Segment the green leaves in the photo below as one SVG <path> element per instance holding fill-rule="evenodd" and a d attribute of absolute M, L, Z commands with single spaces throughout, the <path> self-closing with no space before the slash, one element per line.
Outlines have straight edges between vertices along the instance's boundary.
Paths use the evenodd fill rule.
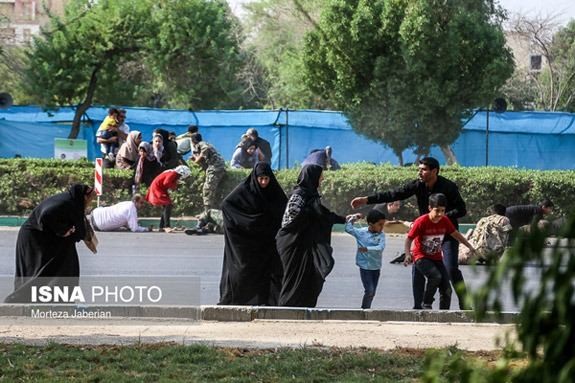
<path fill-rule="evenodd" d="M 468 213 L 460 222 L 476 222 L 482 217 L 488 214 L 489 206 L 496 202 L 505 205 L 533 203 L 547 197 L 554 201 L 559 216 L 575 210 L 575 202 L 564 190 L 575 190 L 575 182 L 570 171 L 532 171 L 503 168 L 478 168 L 444 167 L 440 173 L 458 184 L 463 198 L 466 202 Z M 93 163 L 86 161 L 74 161 L 15 159 L 0 160 L 0 210 L 0 214 L 21 214 L 17 204 L 21 198 L 29 197 L 30 185 L 34 185 L 35 196 L 33 200 L 36 204 L 56 190 L 62 190 L 73 180 L 89 183 L 93 183 Z M 418 171 L 415 167 L 399 167 L 361 163 L 343 164 L 343 170 L 325 172 L 321 192 L 323 202 L 338 213 L 345 214 L 351 212 L 350 202 L 354 197 L 367 195 L 396 188 L 415 179 Z M 205 175 L 192 165 L 192 176 L 186 179 L 186 186 L 178 189 L 173 196 L 178 199 L 174 209 L 175 214 L 196 214 L 202 210 L 201 191 Z M 113 203 L 130 198 L 132 171 L 105 169 L 105 193 L 103 200 L 107 203 Z M 228 169 L 219 192 L 220 201 L 250 173 L 246 170 Z M 296 184 L 299 168 L 277 171 L 277 180 L 287 194 Z M 419 216 L 414 197 L 406 201 L 406 213 L 411 219 Z M 529 246 L 542 246 L 540 238 Z M 530 256 L 536 254 L 530 250 Z"/>
<path fill-rule="evenodd" d="M 194 0 L 170 1 L 158 3 L 150 0 L 105 0 L 94 2 L 86 0 L 74 0 L 68 3 L 64 17 L 52 19 L 50 25 L 35 42 L 29 55 L 30 63 L 26 71 L 25 87 L 36 103 L 51 106 L 55 105 L 89 103 L 159 106 L 200 109 L 223 108 L 236 108 L 246 104 L 245 84 L 238 75 L 245 64 L 240 48 L 242 38 L 237 20 L 231 14 L 226 3 L 222 1 Z M 93 72 L 97 83 L 93 96 L 87 93 Z"/>
<path fill-rule="evenodd" d="M 405 149 L 412 148 L 423 154 L 433 145 L 449 145 L 457 138 L 461 129 L 459 118 L 465 110 L 484 105 L 511 74 L 513 67 L 512 57 L 505 46 L 501 26 L 491 21 L 500 14 L 490 9 L 489 2 L 465 0 L 450 2 L 435 0 L 355 1 L 333 2 L 323 13 L 319 27 L 310 33 L 306 41 L 304 61 L 306 73 L 305 79 L 309 88 L 331 101 L 350 115 L 355 128 L 364 135 L 389 145 L 399 157 Z"/>

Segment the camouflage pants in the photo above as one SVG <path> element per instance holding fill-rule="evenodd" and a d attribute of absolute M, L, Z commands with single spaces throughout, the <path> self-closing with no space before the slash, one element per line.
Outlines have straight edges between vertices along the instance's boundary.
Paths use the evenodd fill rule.
<path fill-rule="evenodd" d="M 209 209 L 219 207 L 217 202 L 218 191 L 218 187 L 225 173 L 225 169 L 221 168 L 216 168 L 208 167 L 206 171 L 205 181 L 203 187 L 203 198 L 204 210 L 206 213 Z"/>

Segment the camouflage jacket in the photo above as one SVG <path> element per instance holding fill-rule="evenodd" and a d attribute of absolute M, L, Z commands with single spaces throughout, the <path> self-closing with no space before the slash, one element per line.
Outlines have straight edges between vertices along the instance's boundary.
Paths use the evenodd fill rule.
<path fill-rule="evenodd" d="M 494 214 L 480 219 L 475 228 L 466 234 L 466 238 L 476 250 L 477 260 L 489 262 L 498 260 L 504 252 L 506 246 L 509 233 L 512 228 L 507 217 L 500 215 Z M 459 263 L 466 264 L 474 260 L 470 258 L 470 250 L 466 247 L 460 244 L 459 255 Z"/>

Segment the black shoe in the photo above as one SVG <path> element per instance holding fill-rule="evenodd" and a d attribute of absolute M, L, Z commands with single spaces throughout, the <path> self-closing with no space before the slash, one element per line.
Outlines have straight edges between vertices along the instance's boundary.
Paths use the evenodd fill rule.
<path fill-rule="evenodd" d="M 195 230 L 197 235 L 203 235 L 208 234 L 208 229 L 206 227 L 202 227 L 200 228 L 196 228 Z"/>
<path fill-rule="evenodd" d="M 187 229 L 183 232 L 188 235 L 192 235 L 197 234 L 197 229 Z"/>
<path fill-rule="evenodd" d="M 404 263 L 403 262 L 405 258 L 405 253 L 402 253 L 391 261 L 390 262 L 391 264 L 402 263 Z"/>

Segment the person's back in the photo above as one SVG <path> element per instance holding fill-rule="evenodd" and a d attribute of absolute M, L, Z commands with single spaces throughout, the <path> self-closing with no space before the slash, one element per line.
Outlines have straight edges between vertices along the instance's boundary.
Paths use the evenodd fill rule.
<path fill-rule="evenodd" d="M 473 230 L 465 236 L 475 249 L 475 256 L 471 258 L 471 252 L 464 246 L 460 245 L 459 254 L 459 262 L 462 264 L 467 264 L 474 261 L 490 263 L 499 259 L 502 255 L 506 246 L 509 234 L 512 228 L 508 219 L 505 215 L 505 206 L 497 204 L 491 208 L 493 214 L 480 219 Z"/>
<path fill-rule="evenodd" d="M 523 226 L 531 224 L 535 220 L 539 219 L 543 215 L 541 207 L 537 205 L 517 205 L 508 207 L 505 214 L 510 221 L 511 226 L 515 229 L 517 229 Z"/>
<path fill-rule="evenodd" d="M 520 229 L 525 226 L 538 223 L 543 217 L 545 215 L 549 214 L 553 211 L 554 205 L 552 201 L 545 197 L 538 205 L 519 205 L 507 207 L 505 215 L 509 218 L 512 229 L 509 238 L 509 242 L 512 242 Z"/>
<path fill-rule="evenodd" d="M 137 204 L 141 206 L 145 201 L 142 196 L 136 195 L 132 201 L 124 201 L 108 207 L 98 207 L 93 210 L 90 215 L 90 221 L 95 230 L 100 231 L 112 231 L 127 227 L 131 232 L 143 232 L 149 230 L 138 225 Z"/>
<path fill-rule="evenodd" d="M 325 168 L 325 164 L 327 157 L 326 152 L 322 149 L 313 149 L 303 161 L 302 163 L 302 167 L 306 165 L 310 165 L 312 164 L 322 166 L 322 168 Z"/>
<path fill-rule="evenodd" d="M 194 149 L 194 153 L 200 154 L 204 159 L 206 168 L 210 167 L 219 169 L 223 169 L 225 166 L 225 161 L 217 151 L 212 145 L 204 141 L 200 141 L 199 143 L 195 144 Z"/>
<path fill-rule="evenodd" d="M 258 136 L 255 142 L 258 148 L 261 152 L 264 158 L 263 161 L 271 164 L 272 157 L 272 153 L 271 144 L 266 140 Z"/>

